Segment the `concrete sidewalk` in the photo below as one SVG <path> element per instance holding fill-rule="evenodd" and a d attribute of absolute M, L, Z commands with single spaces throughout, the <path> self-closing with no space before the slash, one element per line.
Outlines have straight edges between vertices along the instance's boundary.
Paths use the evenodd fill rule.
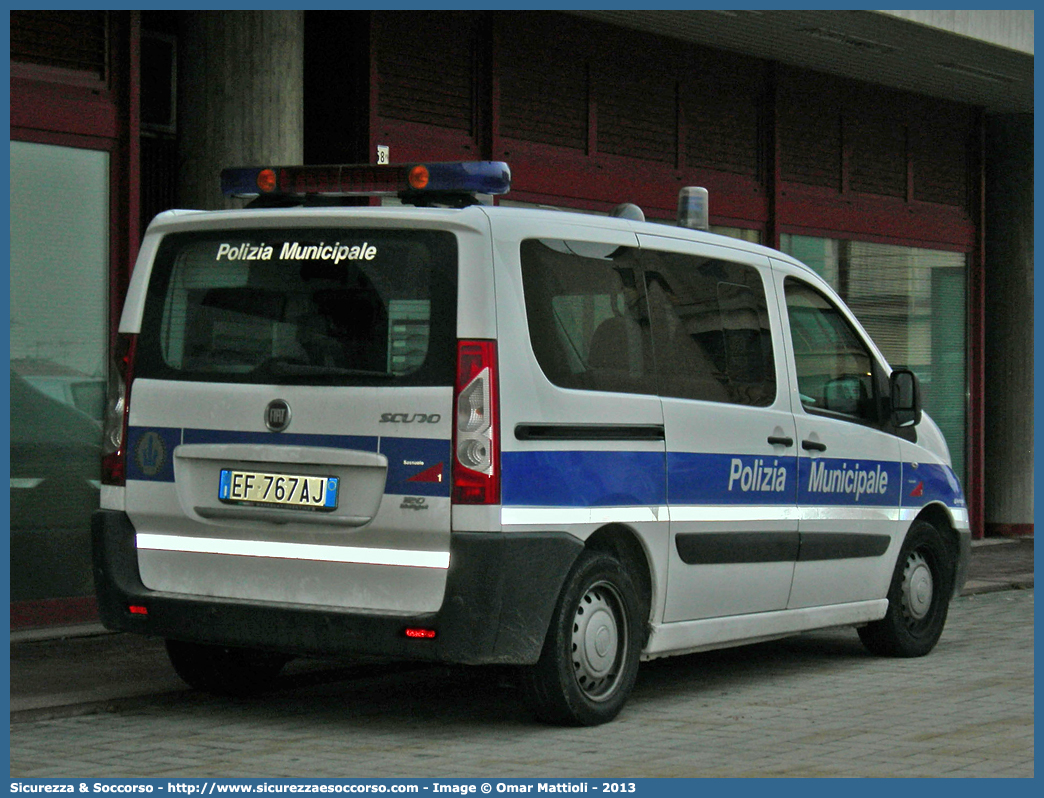
<path fill-rule="evenodd" d="M 10 672 L 12 722 L 113 710 L 158 696 L 190 692 L 173 671 L 167 659 L 162 641 L 133 635 L 108 633 L 99 625 L 12 633 Z M 990 539 L 973 543 L 969 577 L 964 590 L 964 595 L 1034 587 L 1033 539 L 1021 539 Z M 286 673 L 288 687 L 307 682 L 331 681 L 388 668 L 372 661 L 362 662 L 300 660 L 289 664 Z"/>

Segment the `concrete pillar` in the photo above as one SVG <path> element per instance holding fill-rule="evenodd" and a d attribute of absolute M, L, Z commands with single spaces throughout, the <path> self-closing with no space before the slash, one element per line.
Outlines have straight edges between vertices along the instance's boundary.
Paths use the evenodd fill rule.
<path fill-rule="evenodd" d="M 221 168 L 262 163 L 295 164 L 303 163 L 303 132 L 304 16 L 302 11 L 207 11 L 182 13 L 178 71 L 178 114 L 179 148 L 178 207 L 212 209 L 241 206 L 239 202 L 226 201 L 220 193 Z"/>
<path fill-rule="evenodd" d="M 986 165 L 985 375 L 985 522 L 987 535 L 1024 535 L 1033 533 L 1034 489 L 1034 411 L 1033 260 L 1034 244 L 1033 143 L 1033 114 L 1010 114 L 987 118 Z"/>

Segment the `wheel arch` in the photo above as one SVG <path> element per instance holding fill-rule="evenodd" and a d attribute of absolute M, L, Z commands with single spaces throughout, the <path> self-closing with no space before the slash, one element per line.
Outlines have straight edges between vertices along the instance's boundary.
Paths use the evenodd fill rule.
<path fill-rule="evenodd" d="M 652 609 L 653 583 L 651 562 L 639 535 L 631 528 L 622 524 L 610 524 L 599 529 L 585 540 L 585 549 L 606 553 L 616 558 L 630 575 L 639 594 L 645 621 L 642 629 L 647 638 Z M 643 650 L 646 640 L 642 639 L 641 646 Z"/>
<path fill-rule="evenodd" d="M 931 503 L 923 508 L 913 520 L 910 526 L 919 521 L 927 522 L 940 531 L 946 544 L 950 555 L 953 572 L 952 576 L 955 585 L 959 577 L 961 564 L 959 535 L 949 512 L 945 506 L 939 503 Z"/>

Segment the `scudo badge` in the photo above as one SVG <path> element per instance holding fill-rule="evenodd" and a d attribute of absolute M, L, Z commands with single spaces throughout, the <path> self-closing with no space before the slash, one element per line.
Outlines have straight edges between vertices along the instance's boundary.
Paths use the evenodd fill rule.
<path fill-rule="evenodd" d="M 269 403 L 265 410 L 264 417 L 266 425 L 269 429 L 276 432 L 280 432 L 286 429 L 289 425 L 291 418 L 291 410 L 289 405 L 285 400 L 277 399 Z"/>

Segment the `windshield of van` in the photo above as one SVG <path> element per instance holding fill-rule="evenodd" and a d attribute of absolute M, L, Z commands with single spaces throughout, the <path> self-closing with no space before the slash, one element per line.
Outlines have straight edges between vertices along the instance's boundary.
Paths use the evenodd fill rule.
<path fill-rule="evenodd" d="M 453 380 L 456 303 L 456 240 L 446 231 L 350 229 L 237 230 L 168 236 L 159 249 L 149 289 L 136 363 L 138 376 L 166 379 L 294 384 L 374 384 L 451 385 Z"/>

